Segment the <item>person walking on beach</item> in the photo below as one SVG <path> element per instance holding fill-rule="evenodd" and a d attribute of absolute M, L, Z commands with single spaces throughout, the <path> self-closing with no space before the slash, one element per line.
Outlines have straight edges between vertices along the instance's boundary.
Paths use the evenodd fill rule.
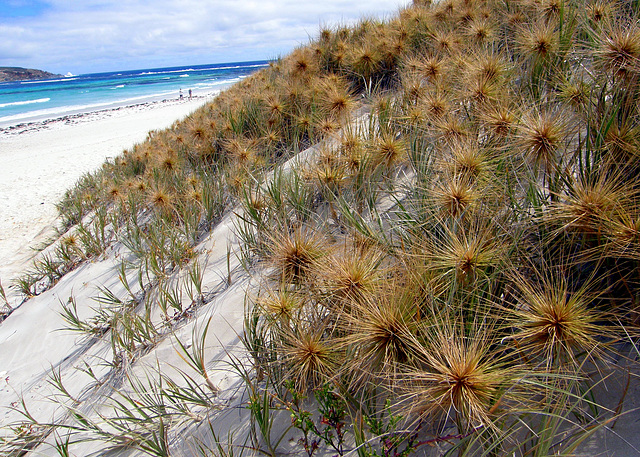
<path fill-rule="evenodd" d="M 188 92 L 189 96 L 189 100 L 193 99 L 192 98 L 192 89 L 189 89 Z"/>
<path fill-rule="evenodd" d="M 179 99 L 182 100 L 183 100 L 183 94 L 181 88 L 179 91 Z"/>

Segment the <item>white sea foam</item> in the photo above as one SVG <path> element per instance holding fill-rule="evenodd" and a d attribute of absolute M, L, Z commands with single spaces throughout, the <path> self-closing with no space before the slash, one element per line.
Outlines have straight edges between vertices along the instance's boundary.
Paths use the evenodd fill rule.
<path fill-rule="evenodd" d="M 123 83 L 122 85 L 118 85 L 112 88 L 113 89 L 124 88 L 125 86 Z"/>
<path fill-rule="evenodd" d="M 182 73 L 186 71 L 199 71 L 201 70 L 192 69 L 190 68 L 188 69 L 170 70 L 154 72 L 143 72 L 138 75 L 154 75 L 172 73 Z"/>
<path fill-rule="evenodd" d="M 236 66 L 222 67 L 212 68 L 213 71 L 213 69 L 224 70 L 229 69 L 248 68 L 255 68 L 266 67 L 270 65 L 268 64 L 256 64 L 252 65 L 244 65 Z"/>
<path fill-rule="evenodd" d="M 184 74 L 179 76 L 182 78 L 187 77 L 189 77 L 189 75 L 188 74 Z"/>
<path fill-rule="evenodd" d="M 49 83 L 67 81 L 72 81 L 78 79 L 76 78 L 70 78 L 66 77 L 62 79 L 49 80 L 45 80 L 27 81 L 23 81 L 19 83 L 21 84 L 30 84 Z"/>
<path fill-rule="evenodd" d="M 163 92 L 99 103 L 80 105 L 69 105 L 32 111 L 8 116 L 0 117 L 0 124 L 7 123 L 14 123 L 33 118 L 54 118 L 74 113 L 81 113 L 95 111 L 140 103 L 155 99 L 161 99 L 167 97 L 175 97 L 175 90 L 168 92 Z"/>
<path fill-rule="evenodd" d="M 220 67 L 211 67 L 195 69 L 191 68 L 186 69 L 170 70 L 154 72 L 143 72 L 139 75 L 153 75 L 171 73 L 182 73 L 187 71 L 190 72 L 199 72 L 204 71 L 223 70 L 244 68 L 256 68 L 265 67 L 270 64 L 255 64 L 251 65 L 243 65 Z"/>
<path fill-rule="evenodd" d="M 204 82 L 196 83 L 195 86 L 200 88 L 215 87 L 222 85 L 229 85 L 239 81 L 243 78 L 241 77 L 237 77 L 235 78 L 220 80 L 211 80 Z"/>
<path fill-rule="evenodd" d="M 39 99 L 31 100 L 12 102 L 8 103 L 0 103 L 0 108 L 2 108 L 10 106 L 16 106 L 32 104 L 39 103 L 44 103 L 50 101 L 50 98 L 43 98 Z"/>

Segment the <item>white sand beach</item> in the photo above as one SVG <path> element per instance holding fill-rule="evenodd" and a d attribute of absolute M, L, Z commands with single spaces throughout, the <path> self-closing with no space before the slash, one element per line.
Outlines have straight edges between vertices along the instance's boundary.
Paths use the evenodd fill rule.
<path fill-rule="evenodd" d="M 53 235 L 57 213 L 55 205 L 69 188 L 83 175 L 97 169 L 108 158 L 117 156 L 124 150 L 145 139 L 150 130 L 163 129 L 192 112 L 216 94 L 212 93 L 191 99 L 160 101 L 70 116 L 61 118 L 0 129 L 0 206 L 2 210 L 0 221 L 0 279 L 5 290 L 15 278 L 27 268 L 36 248 Z"/>

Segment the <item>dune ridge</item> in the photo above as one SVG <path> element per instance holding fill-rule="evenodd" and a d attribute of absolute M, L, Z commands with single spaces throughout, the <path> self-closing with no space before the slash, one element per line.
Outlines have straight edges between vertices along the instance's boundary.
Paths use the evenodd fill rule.
<path fill-rule="evenodd" d="M 0 392 L 0 404 L 7 406 L 0 428 L 2 450 L 9 455 L 335 455 L 632 455 L 640 450 L 635 414 L 638 406 L 637 275 L 640 266 L 638 154 L 640 66 L 640 15 L 636 2 L 447 0 L 442 2 L 416 1 L 385 22 L 367 18 L 352 27 L 324 27 L 316 38 L 239 83 L 165 130 L 158 130 L 81 179 L 59 202 L 58 235 L 16 284 L 24 300 L 0 325 L 0 364 L 6 384 Z"/>

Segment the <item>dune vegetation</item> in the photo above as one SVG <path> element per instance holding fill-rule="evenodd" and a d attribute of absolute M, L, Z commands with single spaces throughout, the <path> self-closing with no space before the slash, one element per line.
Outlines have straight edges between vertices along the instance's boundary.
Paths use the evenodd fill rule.
<path fill-rule="evenodd" d="M 27 299 L 42 293 L 79 265 L 105 255 L 118 242 L 137 259 L 132 265 L 144 294 L 131 293 L 129 299 L 103 294 L 101 312 L 90 320 L 80 318 L 72 300 L 61 308 L 70 329 L 111 340 L 115 368 L 124 370 L 208 302 L 198 246 L 225 216 L 232 215 L 240 249 L 227 253 L 227 265 L 235 256 L 255 285 L 244 296 L 243 355 L 232 355 L 228 364 L 244 381 L 250 431 L 247 438 L 215 435 L 197 450 L 177 451 L 165 431 L 170 425 L 205 419 L 219 393 L 202 337 L 177 348 L 195 375 L 126 378 L 129 388 L 100 426 L 75 410 L 75 420 L 62 426 L 37 424 L 28 416 L 3 439 L 8 455 L 23 455 L 53 433 L 61 456 L 75 440 L 93 439 L 148 455 L 336 455 L 380 456 L 421 455 L 527 456 L 574 455 L 595 437 L 616 433 L 614 425 L 627 419 L 622 408 L 629 386 L 637 383 L 637 347 L 640 287 L 640 4 L 636 1 L 520 0 L 417 0 L 387 20 L 363 19 L 355 26 L 326 26 L 313 41 L 242 81 L 167 130 L 156 132 L 78 183 L 60 203 L 61 236 L 17 284 Z M 621 377 L 627 385 L 617 396 L 608 391 L 607 383 Z M 176 289 L 168 279 L 181 272 L 189 279 Z"/>

